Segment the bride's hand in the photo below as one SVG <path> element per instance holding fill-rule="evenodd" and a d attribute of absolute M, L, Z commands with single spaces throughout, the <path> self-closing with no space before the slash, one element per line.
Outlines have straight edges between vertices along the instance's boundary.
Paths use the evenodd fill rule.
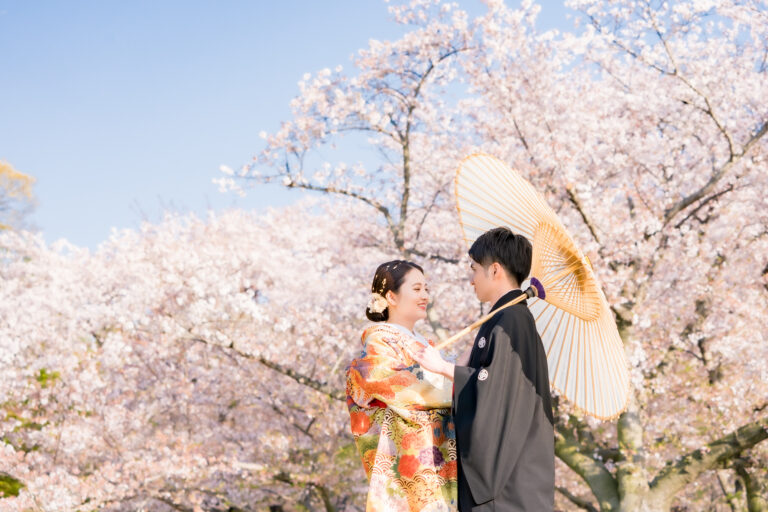
<path fill-rule="evenodd" d="M 454 365 L 444 360 L 437 349 L 428 345 L 426 346 L 421 346 L 413 350 L 411 354 L 414 360 L 420 364 L 422 368 L 444 376 L 453 381 Z"/>

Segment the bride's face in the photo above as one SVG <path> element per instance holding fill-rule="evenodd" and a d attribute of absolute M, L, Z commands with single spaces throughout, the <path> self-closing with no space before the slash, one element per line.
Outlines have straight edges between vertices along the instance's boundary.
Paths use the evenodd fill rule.
<path fill-rule="evenodd" d="M 403 282 L 398 292 L 394 293 L 391 291 L 387 293 L 387 298 L 390 310 L 390 319 L 394 317 L 406 320 L 414 321 L 426 318 L 426 310 L 429 299 L 429 290 L 425 277 L 422 272 L 414 268 L 407 273 Z"/>

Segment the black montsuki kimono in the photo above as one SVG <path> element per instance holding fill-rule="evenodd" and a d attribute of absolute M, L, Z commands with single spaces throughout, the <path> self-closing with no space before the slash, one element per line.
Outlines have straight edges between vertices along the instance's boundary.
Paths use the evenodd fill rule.
<path fill-rule="evenodd" d="M 532 512 L 552 511 L 554 504 L 554 427 L 546 355 L 531 313 L 524 302 L 502 310 L 483 325 L 478 332 L 467 367 L 456 366 L 453 404 L 458 453 L 459 511 Z M 519 288 L 506 293 L 493 307 L 492 311 L 523 293 Z"/>

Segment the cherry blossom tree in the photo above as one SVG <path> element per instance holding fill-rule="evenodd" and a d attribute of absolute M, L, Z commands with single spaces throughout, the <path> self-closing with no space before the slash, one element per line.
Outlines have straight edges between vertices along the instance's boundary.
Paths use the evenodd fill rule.
<path fill-rule="evenodd" d="M 557 455 L 588 487 L 598 504 L 576 491 L 563 466 L 561 494 L 570 506 L 608 510 L 667 510 L 671 507 L 701 506 L 701 500 L 720 500 L 737 507 L 729 486 L 745 489 L 744 503 L 755 509 L 765 506 L 765 447 L 757 445 L 767 437 L 765 360 L 766 344 L 760 321 L 766 311 L 766 232 L 765 174 L 760 172 L 766 157 L 766 4 L 757 2 L 604 3 L 584 1 L 570 4 L 581 12 L 581 26 L 571 34 L 535 31 L 536 6 L 528 3 L 515 10 L 491 1 L 488 14 L 473 21 L 445 27 L 446 12 L 461 20 L 454 6 L 417 2 L 397 14 L 418 26 L 406 37 L 388 47 L 387 59 L 401 57 L 398 66 L 358 60 L 359 74 L 352 78 L 322 72 L 294 105 L 294 119 L 271 137 L 257 164 L 242 169 L 239 177 L 267 181 L 280 177 L 287 186 L 346 196 L 370 205 L 382 215 L 393 236 L 390 243 L 405 256 L 440 257 L 444 252 L 413 251 L 402 226 L 410 199 L 409 186 L 421 170 L 411 159 L 421 145 L 450 159 L 441 167 L 428 166 L 421 187 L 428 190 L 450 181 L 457 158 L 475 147 L 502 156 L 525 173 L 547 196 L 597 265 L 632 363 L 635 389 L 629 409 L 614 426 L 598 425 L 563 408 L 558 423 Z M 315 180 L 323 177 L 291 162 L 313 149 L 332 143 L 346 132 L 382 131 L 357 117 L 363 104 L 379 113 L 392 112 L 387 100 L 392 89 L 408 100 L 386 129 L 396 128 L 400 119 L 441 111 L 444 121 L 425 122 L 392 145 L 389 134 L 369 141 L 400 165 L 365 173 L 372 180 L 384 175 L 399 191 L 401 225 L 394 222 L 378 198 L 392 199 L 387 188 L 359 189 L 353 174 L 337 168 L 337 175 L 350 181 L 327 187 Z M 454 82 L 439 79 L 403 89 L 401 74 L 423 78 L 436 62 L 449 70 L 438 74 Z M 418 58 L 435 48 L 429 36 L 439 30 L 446 48 L 425 63 Z M 461 316 L 462 305 L 454 302 L 429 318 Z M 366 91 L 350 111 L 343 107 L 362 85 Z M 428 215 L 438 219 L 439 209 L 451 203 L 435 203 Z M 257 174 L 264 165 L 278 171 L 269 177 Z M 401 51 L 420 36 L 424 44 Z M 441 228 L 432 235 L 450 244 Z M 450 44 L 459 29 L 461 44 Z"/>
<path fill-rule="evenodd" d="M 0 240 L 3 255 L 0 336 L 2 341 L 0 415 L 3 510 L 247 510 L 303 506 L 331 510 L 353 507 L 365 486 L 346 477 L 360 466 L 348 433 L 341 372 L 351 353 L 350 341 L 359 335 L 368 268 L 385 257 L 376 248 L 348 250 L 343 239 L 371 226 L 311 213 L 323 205 L 300 206 L 259 217 L 236 211 L 202 221 L 189 217 L 169 217 L 158 225 L 144 225 L 140 232 L 117 232 L 93 254 L 63 242 L 48 248 L 39 237 L 25 232 L 4 234 Z M 333 307 L 316 309 L 317 300 Z"/>
<path fill-rule="evenodd" d="M 469 74 L 489 105 L 479 126 L 489 150 L 503 154 L 544 190 L 581 243 L 601 263 L 597 269 L 613 307 L 632 364 L 635 392 L 628 411 L 619 418 L 616 431 L 602 437 L 575 415 L 563 416 L 557 439 L 557 455 L 586 482 L 603 510 L 668 510 L 670 506 L 701 508 L 685 491 L 688 484 L 710 487 L 703 499 L 714 499 L 737 477 L 753 511 L 766 508 L 766 448 L 750 449 L 768 437 L 765 359 L 768 347 L 760 319 L 766 314 L 767 205 L 764 196 L 768 122 L 766 68 L 768 5 L 755 2 L 736 3 L 572 2 L 583 14 L 584 30 L 548 44 L 551 33 L 534 38 L 519 28 L 521 14 L 497 5 L 490 15 L 496 23 L 483 23 L 484 58 L 474 61 Z M 482 73 L 478 62 L 493 72 Z"/>

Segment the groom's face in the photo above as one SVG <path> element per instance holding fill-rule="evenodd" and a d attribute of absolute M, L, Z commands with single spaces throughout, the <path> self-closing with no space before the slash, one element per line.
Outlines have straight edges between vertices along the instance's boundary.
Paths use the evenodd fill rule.
<path fill-rule="evenodd" d="M 470 258 L 471 282 L 477 297 L 481 302 L 488 302 L 490 299 L 492 281 L 489 275 L 488 268 L 484 267 L 473 259 Z"/>

